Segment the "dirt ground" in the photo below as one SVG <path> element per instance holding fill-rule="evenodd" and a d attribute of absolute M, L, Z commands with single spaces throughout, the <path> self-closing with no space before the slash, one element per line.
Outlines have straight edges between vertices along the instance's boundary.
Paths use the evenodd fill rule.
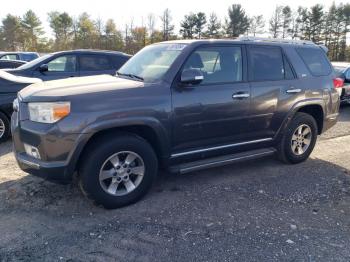
<path fill-rule="evenodd" d="M 316 148 L 309 160 L 299 165 L 285 165 L 272 158 L 258 160 L 182 175 L 162 174 L 150 193 L 141 201 L 131 206 L 116 210 L 105 210 L 92 204 L 82 196 L 76 184 L 68 185 L 57 185 L 25 174 L 17 166 L 11 151 L 11 141 L 0 145 L 0 261 L 238 261 L 350 261 L 350 107 L 343 107 L 339 124 L 319 138 Z"/>

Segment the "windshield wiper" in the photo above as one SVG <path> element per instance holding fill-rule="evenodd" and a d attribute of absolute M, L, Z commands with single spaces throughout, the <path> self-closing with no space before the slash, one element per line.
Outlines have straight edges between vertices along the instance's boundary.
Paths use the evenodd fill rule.
<path fill-rule="evenodd" d="M 131 74 L 121 73 L 117 71 L 117 75 L 120 76 L 126 76 L 128 77 L 137 79 L 141 81 L 144 81 L 144 78 L 136 75 L 135 74 Z"/>

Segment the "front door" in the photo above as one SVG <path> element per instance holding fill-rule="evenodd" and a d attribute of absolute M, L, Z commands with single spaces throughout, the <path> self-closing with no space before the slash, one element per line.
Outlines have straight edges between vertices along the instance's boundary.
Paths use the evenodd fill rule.
<path fill-rule="evenodd" d="M 71 77 L 75 77 L 79 76 L 79 73 L 77 67 L 77 59 L 76 55 L 62 55 L 52 59 L 52 60 L 47 63 L 48 69 L 47 71 L 41 72 L 38 67 L 38 69 L 34 71 L 33 76 L 41 79 L 44 81 L 54 80 L 58 79 L 62 79 Z"/>
<path fill-rule="evenodd" d="M 173 108 L 174 115 L 173 138 L 173 150 L 175 153 L 199 148 L 212 147 L 245 140 L 249 135 L 245 132 L 249 129 L 248 121 L 250 106 L 250 86 L 245 80 L 245 69 L 244 50 L 242 46 L 238 45 L 226 45 L 222 46 L 203 46 L 197 49 L 193 52 L 185 63 L 182 70 L 193 68 L 201 70 L 204 76 L 204 80 L 200 84 L 193 86 L 183 86 L 178 82 L 172 90 Z"/>

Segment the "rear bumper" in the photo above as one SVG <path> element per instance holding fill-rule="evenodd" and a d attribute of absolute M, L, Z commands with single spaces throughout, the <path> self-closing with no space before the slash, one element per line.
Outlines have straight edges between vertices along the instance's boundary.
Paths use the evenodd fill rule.
<path fill-rule="evenodd" d="M 346 85 L 342 88 L 340 96 L 340 99 L 342 103 L 345 102 L 350 102 L 350 85 Z"/>
<path fill-rule="evenodd" d="M 339 113 L 334 113 L 336 114 L 332 114 L 325 117 L 323 127 L 322 133 L 326 131 L 332 127 L 336 124 L 338 119 Z"/>

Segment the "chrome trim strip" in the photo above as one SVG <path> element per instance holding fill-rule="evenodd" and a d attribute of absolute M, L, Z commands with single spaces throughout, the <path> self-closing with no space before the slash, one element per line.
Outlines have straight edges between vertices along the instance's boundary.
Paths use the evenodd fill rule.
<path fill-rule="evenodd" d="M 40 165 L 29 161 L 27 160 L 22 159 L 18 159 L 19 161 L 20 162 L 31 167 L 36 169 L 40 169 Z"/>
<path fill-rule="evenodd" d="M 208 163 L 196 166 L 180 169 L 180 173 L 182 174 L 196 170 L 204 168 L 207 168 L 212 166 L 219 165 L 223 164 L 237 161 L 245 159 L 254 158 L 260 156 L 271 155 L 275 153 L 277 151 L 273 150 L 268 151 L 245 156 L 228 159 L 210 163 Z"/>
<path fill-rule="evenodd" d="M 265 139 L 261 139 L 249 141 L 238 143 L 225 145 L 202 149 L 195 150 L 184 152 L 173 154 L 172 153 L 171 157 L 174 158 L 187 155 L 199 153 L 215 150 L 222 149 L 239 146 L 263 142 L 271 141 L 274 139 L 270 138 L 263 138 Z"/>

